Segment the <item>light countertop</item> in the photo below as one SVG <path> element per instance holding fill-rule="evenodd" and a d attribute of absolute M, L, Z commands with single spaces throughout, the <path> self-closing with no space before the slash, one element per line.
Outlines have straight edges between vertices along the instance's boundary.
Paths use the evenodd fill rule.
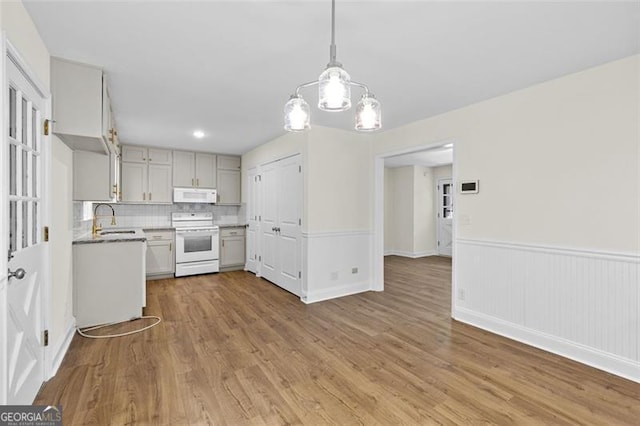
<path fill-rule="evenodd" d="M 123 229 L 119 230 L 115 229 L 108 229 L 103 232 L 115 232 L 117 233 L 103 235 L 99 234 L 95 236 L 89 235 L 75 239 L 72 244 L 110 243 L 121 242 L 134 242 L 138 241 L 143 242 L 148 241 L 142 229 Z M 124 231 L 133 231 L 133 233 L 124 233 Z"/>

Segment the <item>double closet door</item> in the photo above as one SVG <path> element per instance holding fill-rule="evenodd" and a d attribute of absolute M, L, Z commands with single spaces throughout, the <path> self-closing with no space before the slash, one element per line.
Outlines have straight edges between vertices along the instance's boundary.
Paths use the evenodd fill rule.
<path fill-rule="evenodd" d="M 256 251 L 259 255 L 258 269 L 261 276 L 288 291 L 302 297 L 301 237 L 302 205 L 302 175 L 300 154 L 264 165 L 259 169 L 256 196 L 251 198 L 259 203 L 258 226 L 259 237 L 255 243 L 259 243 L 259 247 Z"/>

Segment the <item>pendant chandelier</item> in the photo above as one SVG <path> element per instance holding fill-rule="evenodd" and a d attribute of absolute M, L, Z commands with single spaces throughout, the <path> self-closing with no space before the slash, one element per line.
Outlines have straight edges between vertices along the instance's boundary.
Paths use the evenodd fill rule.
<path fill-rule="evenodd" d="M 347 111 L 351 106 L 351 85 L 363 89 L 364 93 L 356 107 L 355 129 L 359 131 L 373 131 L 381 128 L 381 105 L 366 85 L 352 80 L 347 72 L 342 68 L 342 64 L 336 61 L 335 28 L 335 0 L 332 0 L 331 31 L 330 59 L 328 65 L 317 80 L 299 85 L 284 107 L 284 128 L 288 131 L 304 131 L 310 129 L 310 107 L 300 94 L 300 90 L 307 87 L 318 85 L 319 100 L 318 109 L 325 111 Z"/>

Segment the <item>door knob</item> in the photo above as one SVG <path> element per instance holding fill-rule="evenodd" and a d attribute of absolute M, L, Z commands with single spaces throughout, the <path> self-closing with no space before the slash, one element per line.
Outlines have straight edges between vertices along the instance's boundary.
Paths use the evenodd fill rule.
<path fill-rule="evenodd" d="M 13 272 L 9 270 L 8 271 L 8 278 L 12 278 L 14 277 L 19 280 L 23 279 L 25 277 L 26 273 L 24 269 L 22 268 L 18 268 L 17 270 Z"/>

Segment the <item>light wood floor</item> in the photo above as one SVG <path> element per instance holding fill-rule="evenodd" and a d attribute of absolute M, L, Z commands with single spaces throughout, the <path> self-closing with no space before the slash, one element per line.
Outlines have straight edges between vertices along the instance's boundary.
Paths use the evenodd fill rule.
<path fill-rule="evenodd" d="M 115 339 L 91 340 L 76 336 L 57 376 L 42 388 L 36 404 L 62 404 L 65 424 L 123 425 L 128 424 L 310 424 L 481 424 L 640 424 L 640 385 L 449 319 L 451 260 L 436 257 L 419 259 L 388 257 L 385 262 L 386 292 L 368 293 L 305 306 L 298 298 L 250 274 L 241 272 L 148 282 L 148 314 L 161 316 L 164 323 L 144 333 Z"/>

